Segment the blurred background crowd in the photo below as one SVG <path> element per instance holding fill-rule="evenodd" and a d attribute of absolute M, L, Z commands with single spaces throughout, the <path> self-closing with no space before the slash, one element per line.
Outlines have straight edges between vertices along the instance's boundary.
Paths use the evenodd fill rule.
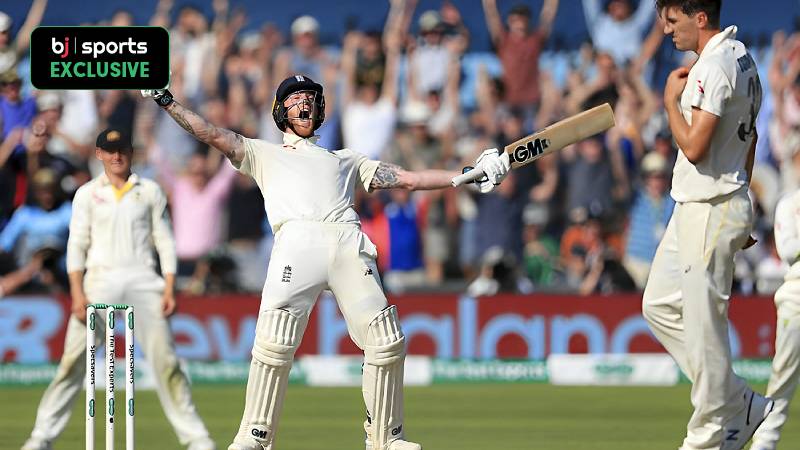
<path fill-rule="evenodd" d="M 277 142 L 281 139 L 270 113 L 276 84 L 292 73 L 304 74 L 324 85 L 328 117 L 319 131 L 324 148 L 348 147 L 377 159 L 413 169 L 432 168 L 462 169 L 485 148 L 501 147 L 562 118 L 608 101 L 615 108 L 616 128 L 513 172 L 494 193 L 479 196 L 469 189 L 409 193 L 400 191 L 359 194 L 356 206 L 365 230 L 379 248 L 379 266 L 388 291 L 458 291 L 480 296 L 503 292 L 568 292 L 582 295 L 640 290 L 674 204 L 669 195 L 671 172 L 677 153 L 663 112 L 661 90 L 667 72 L 692 57 L 672 50 L 650 0 L 542 0 L 519 3 L 493 0 L 450 1 L 391 0 L 381 4 L 380 26 L 360 26 L 355 18 L 330 6 L 323 14 L 309 8 L 285 24 L 256 20 L 251 8 L 288 9 L 288 5 L 242 6 L 223 0 L 196 6 L 161 0 L 144 20 L 141 11 L 119 9 L 110 16 L 81 25 L 157 25 L 171 30 L 171 90 L 176 98 L 214 123 L 251 137 Z M 34 0 L 18 21 L 0 13 L 0 293 L 67 290 L 64 257 L 70 214 L 70 200 L 76 189 L 103 170 L 94 157 L 94 137 L 107 126 L 130 131 L 135 145 L 134 173 L 157 180 L 169 196 L 179 262 L 179 289 L 190 294 L 261 291 L 272 239 L 261 194 L 252 180 L 237 173 L 220 154 L 199 143 L 136 91 L 38 91 L 30 84 L 27 58 L 30 31 L 38 24 L 64 24 L 47 15 L 48 0 Z M 751 195 L 757 215 L 754 232 L 758 245 L 738 255 L 735 289 L 743 293 L 771 293 L 780 283 L 786 269 L 778 259 L 772 237 L 774 207 L 781 194 L 800 188 L 800 32 L 740 23 L 740 34 L 759 65 L 765 99 L 756 125 L 760 137 Z M 567 15 L 581 20 L 582 37 L 555 28 L 555 17 Z M 800 13 L 797 1 L 786 2 L 789 17 Z M 327 23 L 345 24 L 338 33 L 325 29 Z M 742 7 L 727 1 L 722 10 Z"/>

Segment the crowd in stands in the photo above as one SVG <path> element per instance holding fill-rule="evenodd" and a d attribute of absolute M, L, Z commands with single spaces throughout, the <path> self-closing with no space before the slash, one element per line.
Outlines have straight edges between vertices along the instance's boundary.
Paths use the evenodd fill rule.
<path fill-rule="evenodd" d="M 255 31 L 243 31 L 248 13 L 221 0 L 213 0 L 213 18 L 193 7 L 160 0 L 149 24 L 168 28 L 171 38 L 171 93 L 215 124 L 251 137 L 280 142 L 280 134 L 270 114 L 275 88 L 285 77 L 299 72 L 325 85 L 326 123 L 318 130 L 323 148 L 351 148 L 376 159 L 411 168 L 460 169 L 484 149 L 503 146 L 567 116 L 606 102 L 613 106 L 618 125 L 604 135 L 592 138 L 514 171 L 492 194 L 480 195 L 468 188 L 409 193 L 401 190 L 358 195 L 357 207 L 364 228 L 379 248 L 379 267 L 389 292 L 449 290 L 484 296 L 500 292 L 568 292 L 582 295 L 640 290 L 646 281 L 649 266 L 674 205 L 669 195 L 671 172 L 677 153 L 662 106 L 660 74 L 692 58 L 671 50 L 651 1 L 611 0 L 545 1 L 539 11 L 521 3 L 503 17 L 494 0 L 481 0 L 494 52 L 470 52 L 470 33 L 455 2 L 443 0 L 438 10 L 425 11 L 414 21 L 417 0 L 391 0 L 383 29 L 350 30 L 336 42 L 320 42 L 321 18 L 306 15 L 295 18 L 288 37 L 268 22 Z M 220 153 L 198 142 L 137 91 L 38 91 L 30 85 L 27 57 L 28 35 L 40 21 L 48 0 L 34 0 L 25 22 L 18 28 L 0 11 L 0 293 L 67 290 L 64 257 L 70 213 L 70 199 L 76 189 L 103 170 L 94 157 L 94 139 L 99 131 L 110 126 L 130 131 L 135 143 L 134 173 L 157 180 L 169 196 L 179 264 L 179 288 L 190 294 L 261 291 L 272 241 L 261 194 L 252 180 L 236 172 Z M 757 219 L 753 233 L 759 243 L 738 256 L 735 289 L 745 293 L 770 293 L 779 285 L 786 268 L 778 259 L 771 236 L 774 208 L 781 194 L 800 189 L 800 35 L 777 32 L 766 46 L 748 43 L 761 71 L 764 101 L 757 124 L 759 140 L 751 192 Z M 591 39 L 576 49 L 550 50 L 547 44 L 558 9 L 582 7 Z M 132 14 L 121 9 L 100 25 L 134 25 Z"/>

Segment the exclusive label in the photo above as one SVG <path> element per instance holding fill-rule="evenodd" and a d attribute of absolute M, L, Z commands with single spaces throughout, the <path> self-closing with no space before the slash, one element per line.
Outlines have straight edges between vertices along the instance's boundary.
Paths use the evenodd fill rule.
<path fill-rule="evenodd" d="M 160 89 L 168 86 L 170 73 L 169 54 L 169 32 L 161 27 L 139 26 L 130 27 L 72 26 L 41 26 L 32 31 L 30 48 L 31 82 L 36 89 Z"/>

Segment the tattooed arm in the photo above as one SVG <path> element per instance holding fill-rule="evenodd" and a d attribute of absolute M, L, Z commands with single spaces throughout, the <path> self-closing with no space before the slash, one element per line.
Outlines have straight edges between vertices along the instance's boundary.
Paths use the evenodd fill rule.
<path fill-rule="evenodd" d="M 177 101 L 173 101 L 165 109 L 170 116 L 183 128 L 201 141 L 217 149 L 221 152 L 234 163 L 240 163 L 244 158 L 244 138 L 239 134 L 227 129 L 213 125 L 204 118 L 183 106 Z"/>
<path fill-rule="evenodd" d="M 408 171 L 397 165 L 381 162 L 370 183 L 370 190 L 385 189 L 391 189 L 396 188 L 410 190 L 430 190 L 451 187 L 451 181 L 453 177 L 461 174 L 460 172 L 440 170 L 430 170 Z"/>

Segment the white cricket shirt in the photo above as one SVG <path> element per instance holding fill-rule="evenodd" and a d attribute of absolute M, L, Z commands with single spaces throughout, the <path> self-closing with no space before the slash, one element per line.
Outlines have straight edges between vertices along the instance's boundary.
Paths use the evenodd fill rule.
<path fill-rule="evenodd" d="M 775 211 L 774 230 L 776 248 L 781 259 L 791 267 L 785 276 L 785 280 L 796 279 L 800 279 L 800 191 L 796 191 L 782 197 L 777 204 Z"/>
<path fill-rule="evenodd" d="M 761 105 L 761 86 L 754 60 L 740 41 L 735 40 L 737 27 L 731 26 L 711 38 L 689 73 L 687 83 L 680 100 L 681 111 L 691 126 L 692 107 L 696 107 L 720 117 L 707 154 L 704 159 L 695 165 L 680 151 L 674 168 L 671 195 L 678 202 L 705 202 L 734 192 L 747 184 L 746 163 L 748 152 L 754 137 L 755 120 Z"/>
<path fill-rule="evenodd" d="M 354 208 L 354 194 L 357 180 L 368 192 L 370 183 L 378 167 L 378 162 L 350 149 L 328 150 L 316 145 L 317 137 L 305 139 L 289 133 L 284 133 L 282 146 L 265 141 L 245 138 L 245 157 L 237 169 L 255 180 L 263 194 L 266 211 L 274 233 L 287 221 L 295 220 L 340 223 L 359 223 L 359 218 Z"/>
<path fill-rule="evenodd" d="M 106 175 L 102 174 L 79 188 L 74 197 L 70 231 L 67 247 L 67 272 L 97 269 L 109 269 L 129 267 L 149 267 L 154 269 L 156 264 L 153 248 L 158 252 L 162 273 L 176 273 L 176 253 L 169 220 L 166 197 L 157 183 L 151 180 L 140 178 L 133 173 L 129 178 L 126 187 L 118 191 L 110 183 Z"/>

